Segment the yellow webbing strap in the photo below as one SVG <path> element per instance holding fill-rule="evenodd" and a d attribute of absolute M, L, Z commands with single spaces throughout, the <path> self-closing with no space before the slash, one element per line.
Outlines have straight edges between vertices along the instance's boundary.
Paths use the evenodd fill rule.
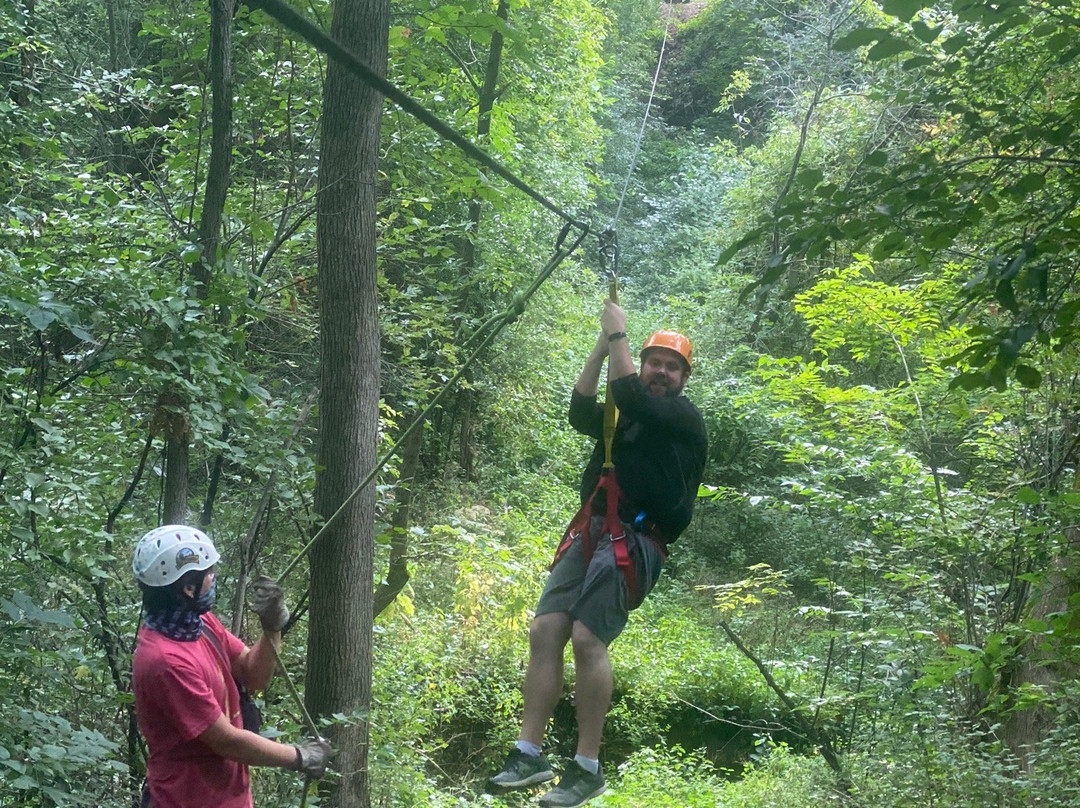
<path fill-rule="evenodd" d="M 618 411 L 610 387 L 610 358 L 608 364 L 609 375 L 604 412 L 603 434 L 605 450 L 605 460 L 603 466 L 604 470 L 614 468 L 612 457 L 612 447 L 618 416 Z M 616 277 L 612 277 L 609 283 L 609 299 L 613 302 L 618 303 L 618 286 Z"/>

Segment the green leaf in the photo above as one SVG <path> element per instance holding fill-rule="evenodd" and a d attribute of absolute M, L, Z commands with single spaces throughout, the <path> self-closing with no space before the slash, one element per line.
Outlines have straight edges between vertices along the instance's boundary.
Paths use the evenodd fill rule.
<path fill-rule="evenodd" d="M 57 315 L 54 311 L 37 307 L 27 310 L 26 315 L 33 327 L 39 331 L 43 331 L 53 322 L 57 319 Z"/>
<path fill-rule="evenodd" d="M 934 64 L 935 60 L 931 57 L 923 55 L 918 55 L 904 61 L 901 65 L 902 69 L 907 70 L 913 70 L 921 67 L 925 67 Z"/>
<path fill-rule="evenodd" d="M 928 44 L 936 39 L 943 29 L 944 26 L 939 26 L 932 28 L 921 20 L 916 20 L 911 23 L 911 29 L 913 33 L 920 41 Z"/>
<path fill-rule="evenodd" d="M 199 262 L 202 254 L 202 249 L 201 245 L 195 244 L 186 244 L 181 252 L 181 261 L 185 264 L 191 265 Z"/>
<path fill-rule="evenodd" d="M 753 229 L 744 235 L 724 249 L 717 258 L 715 264 L 717 266 L 721 266 L 727 263 L 736 254 L 757 239 L 766 232 L 766 228 L 764 226 Z"/>
<path fill-rule="evenodd" d="M 1017 364 L 1014 368 L 1015 375 L 1020 384 L 1029 389 L 1036 389 L 1041 385 L 1042 377 L 1040 372 L 1031 366 L 1023 364 Z"/>
<path fill-rule="evenodd" d="M 1058 324 L 1064 326 L 1071 325 L 1077 314 L 1080 310 L 1080 298 L 1069 301 L 1059 308 L 1055 315 L 1055 319 Z"/>
<path fill-rule="evenodd" d="M 903 248 L 907 243 L 908 240 L 905 234 L 897 231 L 893 231 L 886 234 L 874 247 L 872 253 L 872 257 L 876 260 L 884 259 Z"/>
<path fill-rule="evenodd" d="M 1039 299 L 1044 300 L 1047 298 L 1048 290 L 1049 264 L 1042 263 L 1029 268 L 1024 279 L 1024 288 L 1027 290 L 1033 290 L 1037 292 Z"/>
<path fill-rule="evenodd" d="M 888 152 L 879 149 L 869 153 L 864 157 L 863 162 L 865 166 L 880 167 L 886 165 L 889 158 Z"/>
<path fill-rule="evenodd" d="M 890 35 L 881 39 L 867 52 L 867 59 L 871 61 L 877 61 L 889 58 L 913 49 L 909 41 Z"/>
<path fill-rule="evenodd" d="M 973 667 L 971 678 L 972 683 L 986 691 L 991 690 L 995 682 L 995 676 L 990 667 L 983 663 L 979 663 Z"/>
<path fill-rule="evenodd" d="M 832 45 L 832 49 L 839 52 L 845 52 L 869 45 L 890 34 L 886 30 L 878 28 L 861 28 L 852 31 L 836 40 Z"/>
<path fill-rule="evenodd" d="M 882 10 L 887 14 L 898 18 L 905 21 L 909 20 L 927 5 L 920 0 L 882 0 L 881 5 Z"/>
<path fill-rule="evenodd" d="M 958 52 L 962 49 L 971 44 L 971 36 L 966 32 L 961 32 L 948 37 L 941 46 L 944 53 L 952 55 Z"/>
<path fill-rule="evenodd" d="M 797 176 L 797 182 L 807 188 L 812 188 L 819 184 L 824 177 L 824 172 L 817 168 L 801 170 Z"/>
<path fill-rule="evenodd" d="M 950 389 L 960 389 L 968 391 L 972 391 L 985 388 L 988 384 L 988 380 L 984 374 L 980 372 L 965 372 L 960 374 L 951 380 L 949 386 Z"/>
<path fill-rule="evenodd" d="M 1032 505 L 1038 504 L 1041 500 L 1039 493 L 1029 486 L 1022 486 L 1016 493 L 1016 499 L 1023 504 Z"/>
<path fill-rule="evenodd" d="M 995 292 L 995 300 L 1003 307 L 1016 314 L 1019 310 L 1011 279 L 1003 278 L 997 285 Z"/>

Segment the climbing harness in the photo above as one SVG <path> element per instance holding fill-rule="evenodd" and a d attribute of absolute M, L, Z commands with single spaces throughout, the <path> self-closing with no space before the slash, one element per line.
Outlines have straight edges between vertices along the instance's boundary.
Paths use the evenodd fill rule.
<path fill-rule="evenodd" d="M 626 533 L 619 515 L 619 506 L 621 495 L 613 467 L 602 469 L 598 482 L 593 492 L 575 515 L 563 535 L 549 568 L 553 570 L 576 539 L 582 540 L 583 564 L 587 568 L 591 562 L 598 541 L 591 531 L 594 507 L 598 501 L 604 504 L 603 523 L 599 537 L 610 536 L 617 570 L 622 572 L 626 584 L 628 601 L 632 605 L 637 597 L 636 574 L 627 545 Z"/>
<path fill-rule="evenodd" d="M 610 536 L 617 569 L 622 572 L 626 584 L 628 602 L 634 604 L 636 596 L 636 575 L 627 545 L 627 536 L 620 517 L 622 493 L 617 481 L 612 451 L 619 413 L 611 391 L 611 381 L 609 377 L 603 413 L 603 440 L 605 457 L 596 486 L 572 519 L 561 540 L 549 569 L 553 569 L 573 543 L 578 539 L 582 540 L 583 562 L 587 568 L 591 562 L 599 536 Z M 614 227 L 608 227 L 601 236 L 600 252 L 602 258 L 608 261 L 609 282 L 608 297 L 614 303 L 618 303 L 617 261 L 618 249 Z M 603 504 L 603 525 L 598 537 L 593 535 L 592 524 L 593 516 L 602 513 L 597 506 Z"/>

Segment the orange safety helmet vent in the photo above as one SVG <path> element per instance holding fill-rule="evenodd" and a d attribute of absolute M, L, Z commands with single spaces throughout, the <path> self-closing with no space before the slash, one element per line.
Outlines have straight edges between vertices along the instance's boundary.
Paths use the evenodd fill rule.
<path fill-rule="evenodd" d="M 645 351 L 654 347 L 665 348 L 673 351 L 680 355 L 686 363 L 688 371 L 692 371 L 692 346 L 690 340 L 680 333 L 669 330 L 657 330 L 646 340 L 641 349 L 641 355 L 644 356 Z"/>

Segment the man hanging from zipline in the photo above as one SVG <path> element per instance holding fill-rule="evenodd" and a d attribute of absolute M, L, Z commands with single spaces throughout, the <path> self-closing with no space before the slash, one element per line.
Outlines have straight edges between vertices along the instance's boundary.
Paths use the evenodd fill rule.
<path fill-rule="evenodd" d="M 701 412 L 681 393 L 692 371 L 691 342 L 674 331 L 655 331 L 641 348 L 641 373 L 636 372 L 627 337 L 625 312 L 609 299 L 601 316 L 601 333 L 573 389 L 568 418 L 573 429 L 598 440 L 581 480 L 581 506 L 561 541 L 529 631 L 530 653 L 523 690 L 524 709 L 519 740 L 489 784 L 500 790 L 528 787 L 550 781 L 556 777 L 541 749 L 547 725 L 562 692 L 564 647 L 571 641 L 576 673 L 576 706 L 578 741 L 574 760 L 568 763 L 557 786 L 539 799 L 544 808 L 576 808 L 606 790 L 599 760 L 603 727 L 612 694 L 612 673 L 607 647 L 623 630 L 630 610 L 638 607 L 655 584 L 669 547 L 689 524 L 706 459 L 707 441 Z M 606 358 L 608 362 L 608 396 L 619 409 L 617 423 L 609 401 L 605 440 L 605 407 L 597 402 L 599 378 Z"/>

